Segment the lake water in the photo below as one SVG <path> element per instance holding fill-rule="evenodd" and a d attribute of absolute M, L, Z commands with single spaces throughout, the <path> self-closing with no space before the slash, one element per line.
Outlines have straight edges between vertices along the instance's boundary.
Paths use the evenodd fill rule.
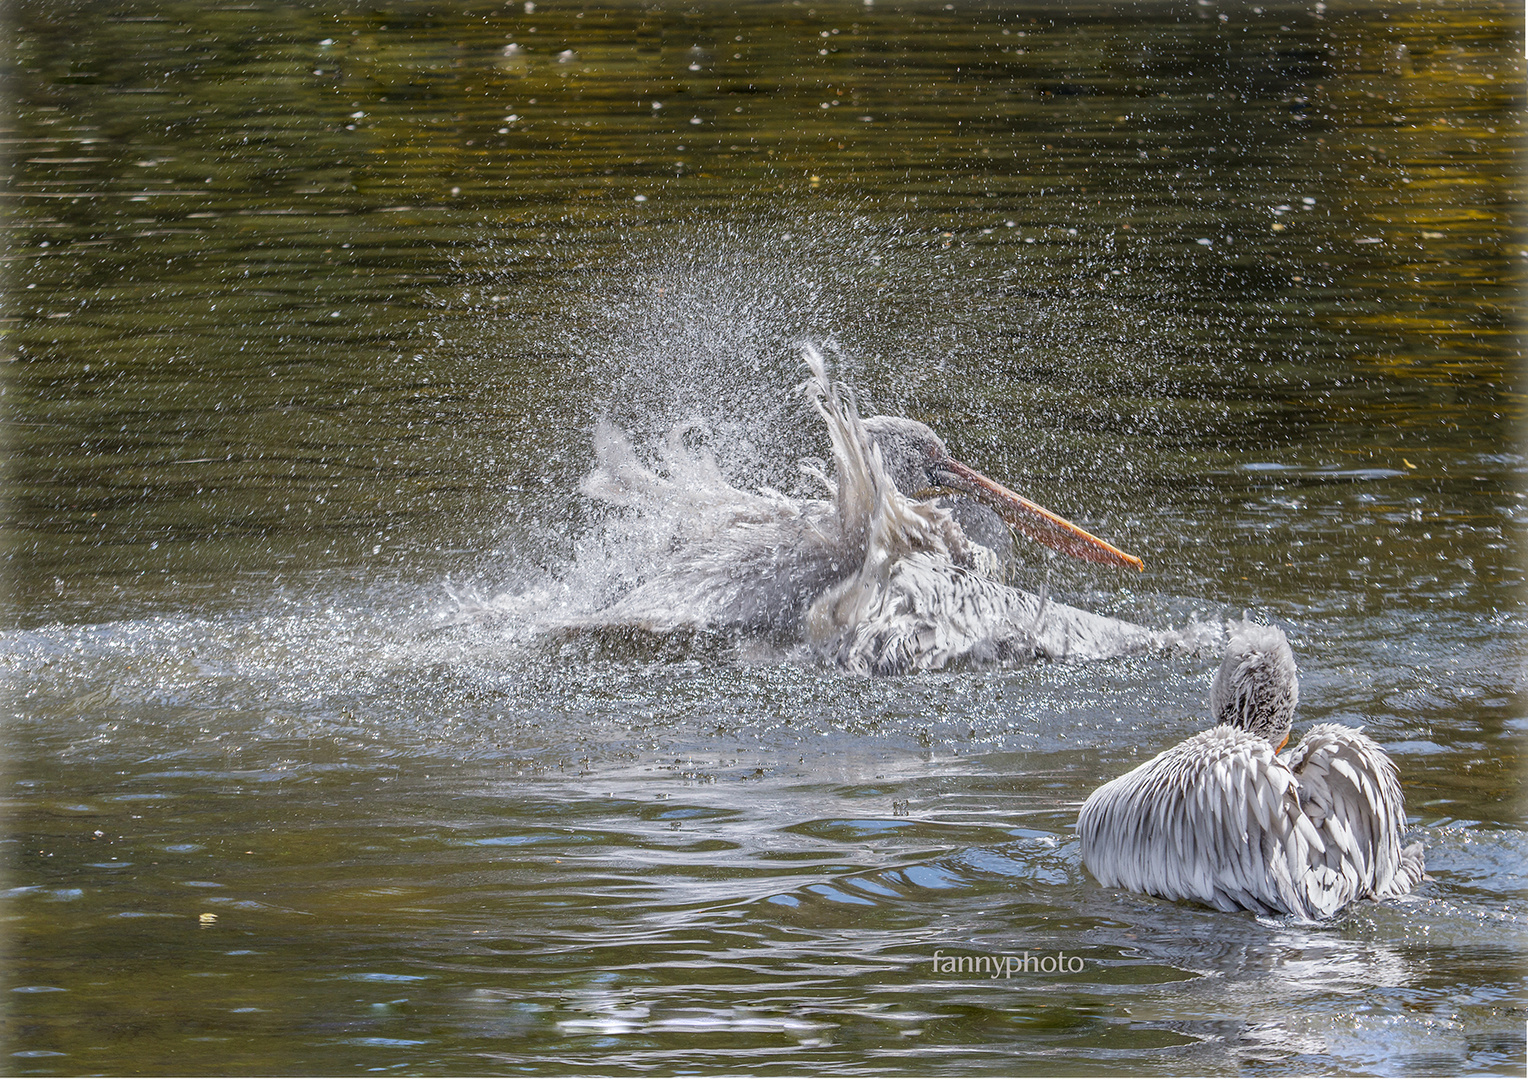
<path fill-rule="evenodd" d="M 1522 1073 L 1525 1056 L 1524 612 L 1521 349 L 1523 21 L 1509 4 L 971 4 L 285 4 L 14 4 L 5 293 L 5 1044 L 13 1073 Z M 1323 926 L 1215 912 L 1099 888 L 1079 864 L 1075 812 L 1091 789 L 1201 727 L 1214 654 L 1174 651 L 1100 662 L 853 679 L 789 641 L 544 633 L 546 623 L 599 606 L 641 573 L 621 520 L 578 495 L 599 416 L 630 429 L 645 452 L 682 420 L 739 485 L 799 489 L 798 459 L 826 453 L 826 436 L 796 395 L 802 341 L 821 343 L 865 407 L 927 420 L 961 458 L 1144 558 L 1140 576 L 1021 551 L 1015 580 L 1078 605 L 1165 628 L 1249 613 L 1287 628 L 1303 670 L 1301 726 L 1360 723 L 1394 755 L 1432 879 L 1404 902 L 1360 904 Z M 944 971 L 934 954 L 1020 963 L 1003 977 Z"/>

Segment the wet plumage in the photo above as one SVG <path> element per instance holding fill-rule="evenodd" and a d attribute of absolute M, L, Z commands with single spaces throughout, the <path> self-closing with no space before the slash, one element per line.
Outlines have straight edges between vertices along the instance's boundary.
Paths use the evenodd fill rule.
<path fill-rule="evenodd" d="M 1275 750 L 1287 740 L 1299 692 L 1294 657 L 1281 630 L 1244 623 L 1233 631 L 1209 698 L 1216 724 L 1094 791 L 1083 807 L 1078 822 L 1084 864 L 1100 883 L 1175 900 L 1196 900 L 1221 909 L 1290 914 L 1309 919 L 1328 917 L 1355 900 L 1392 898 L 1410 892 L 1424 874 L 1421 844 L 1400 845 L 1406 817 L 1396 768 L 1382 749 L 1359 730 L 1331 723 L 1315 726 L 1298 746 L 1281 754 Z"/>
<path fill-rule="evenodd" d="M 663 472 L 642 465 L 626 435 L 606 424 L 596 430 L 596 466 L 582 483 L 586 495 L 662 518 L 671 535 L 664 564 L 587 622 L 595 626 L 627 625 L 658 633 L 687 629 L 760 632 L 801 638 L 848 671 L 883 674 L 942 668 L 953 663 L 1109 656 L 1147 648 L 1164 639 L 1143 627 L 1069 607 L 1005 585 L 994 576 L 1002 560 L 988 547 L 973 540 L 950 510 L 923 495 L 954 491 L 984 500 L 960 516 L 986 526 L 982 534 L 1006 537 L 1007 526 L 1080 557 L 1137 568 L 1140 562 L 953 460 L 930 428 L 897 416 L 860 419 L 851 393 L 828 379 L 822 357 L 808 347 L 806 397 L 826 426 L 832 446 L 832 474 L 815 470 L 828 497 L 802 500 L 771 491 L 748 492 L 728 484 L 711 458 L 684 454 L 675 441 L 663 455 Z"/>

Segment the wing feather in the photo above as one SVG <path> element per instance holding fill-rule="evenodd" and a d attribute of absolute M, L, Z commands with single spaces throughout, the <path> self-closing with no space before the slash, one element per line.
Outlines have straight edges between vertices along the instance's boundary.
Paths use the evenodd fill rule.
<path fill-rule="evenodd" d="M 1101 883 L 1174 899 L 1192 899 L 1227 910 L 1238 908 L 1307 914 L 1296 886 L 1311 844 L 1301 835 L 1294 779 L 1266 742 L 1236 728 L 1223 726 L 1198 734 L 1094 792 L 1082 809 L 1078 824 L 1084 863 Z"/>
<path fill-rule="evenodd" d="M 1034 595 L 1008 586 L 958 564 L 937 539 L 938 529 L 950 520 L 947 512 L 930 503 L 913 504 L 896 493 L 888 493 L 887 521 L 875 521 L 864 562 L 859 571 L 822 596 L 808 611 L 808 633 L 818 648 L 852 673 L 899 674 L 917 670 L 936 670 L 964 662 L 1008 662 L 1041 659 L 1092 659 L 1140 651 L 1158 642 L 1158 636 L 1141 627 L 1051 601 L 1043 605 Z M 922 530 L 918 550 L 908 550 L 907 539 Z"/>
<path fill-rule="evenodd" d="M 1196 735 L 1092 793 L 1077 822 L 1085 865 L 1101 883 L 1174 899 L 1193 899 L 1227 910 L 1237 907 L 1317 918 L 1328 916 L 1357 898 L 1402 896 L 1425 877 L 1421 845 L 1400 848 L 1404 811 L 1396 769 L 1380 747 L 1357 730 L 1322 724 L 1291 752 L 1277 757 L 1265 741 L 1227 725 Z"/>
<path fill-rule="evenodd" d="M 1406 894 L 1422 879 L 1424 867 L 1420 844 L 1402 850 L 1400 842 L 1406 819 L 1397 770 L 1381 747 L 1358 729 L 1326 723 L 1313 728 L 1299 746 L 1286 755 L 1291 770 L 1298 780 L 1300 805 L 1325 844 L 1307 885 L 1311 905 L 1325 914 L 1363 897 L 1384 898 Z"/>

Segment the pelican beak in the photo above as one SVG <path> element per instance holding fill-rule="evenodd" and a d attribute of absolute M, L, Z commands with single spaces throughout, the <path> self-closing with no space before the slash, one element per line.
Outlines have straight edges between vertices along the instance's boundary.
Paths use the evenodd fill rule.
<path fill-rule="evenodd" d="M 1119 549 L 958 461 L 948 459 L 934 467 L 934 475 L 943 488 L 968 495 L 991 507 L 1011 528 L 1040 543 L 1081 559 L 1124 568 L 1143 569 L 1142 560 Z"/>

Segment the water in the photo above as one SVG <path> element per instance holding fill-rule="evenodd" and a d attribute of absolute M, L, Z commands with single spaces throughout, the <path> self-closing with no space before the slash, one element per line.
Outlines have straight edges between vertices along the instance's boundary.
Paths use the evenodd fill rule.
<path fill-rule="evenodd" d="M 735 11 L 549 3 L 524 7 L 15 6 L 6 345 L 6 1042 L 13 1072 L 250 1072 L 1481 1073 L 1523 1069 L 1522 398 L 1513 381 L 1520 340 L 1522 25 L 1507 6 L 1238 6 L 760 5 Z M 781 641 L 534 634 L 509 601 L 571 611 L 617 591 L 632 569 L 620 522 L 576 494 L 600 415 L 633 430 L 644 450 L 686 418 L 735 484 L 801 485 L 795 462 L 827 448 L 794 392 L 800 340 L 824 342 L 865 406 L 930 422 L 960 457 L 1147 560 L 1139 577 L 1022 552 L 1018 583 L 1158 627 L 1249 612 L 1288 628 L 1305 680 L 1297 723 L 1359 722 L 1395 756 L 1433 880 L 1406 902 L 1358 905 L 1329 926 L 1227 915 L 1098 888 L 1080 868 L 1072 826 L 1088 791 L 1199 727 L 1214 656 L 1194 652 L 872 680 L 847 677 Z M 1082 960 L 1082 970 L 947 972 L 940 957 Z M 508 598 L 494 617 L 453 597 Z"/>

